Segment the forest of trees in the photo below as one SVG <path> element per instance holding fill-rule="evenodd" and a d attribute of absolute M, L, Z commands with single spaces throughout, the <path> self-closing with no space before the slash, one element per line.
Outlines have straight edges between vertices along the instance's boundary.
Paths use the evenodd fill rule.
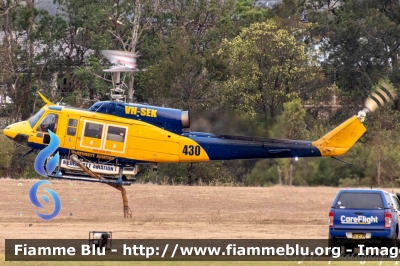
<path fill-rule="evenodd" d="M 373 0 L 285 0 L 271 8 L 260 6 L 259 1 L 239 0 L 53 0 L 58 7 L 56 16 L 36 7 L 37 0 L 0 0 L 0 94 L 2 98 L 0 115 L 5 124 L 27 119 L 44 105 L 36 93 L 40 91 L 52 101 L 85 108 L 100 100 L 109 100 L 112 78 L 109 73 L 101 72 L 110 65 L 99 53 L 104 49 L 129 51 L 137 54 L 139 71 L 124 75 L 123 79 L 129 102 L 141 102 L 190 111 L 192 130 L 223 134 L 250 135 L 262 137 L 316 140 L 363 108 L 364 102 L 373 91 L 380 80 L 385 80 L 400 89 L 400 2 L 392 0 L 377 1 Z M 342 159 L 351 165 L 329 158 L 312 158 L 226 161 L 186 164 L 159 164 L 157 172 L 152 167 L 141 166 L 138 181 L 171 184 L 237 185 L 266 186 L 280 183 L 286 185 L 375 186 L 400 186 L 400 103 L 387 104 L 368 116 L 366 122 L 367 132 Z M 28 150 L 15 145 L 0 133 L 0 177 L 38 177 L 33 169 L 34 153 L 20 159 Z M 12 103 L 6 104 L 5 96 L 10 97 Z"/>

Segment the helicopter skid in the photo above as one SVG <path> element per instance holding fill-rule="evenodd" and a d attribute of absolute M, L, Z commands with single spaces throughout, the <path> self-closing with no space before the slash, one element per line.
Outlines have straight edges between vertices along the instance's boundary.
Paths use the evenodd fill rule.
<path fill-rule="evenodd" d="M 60 179 L 78 181 L 93 182 L 107 184 L 120 185 L 125 186 L 129 186 L 133 183 L 132 182 L 126 181 L 122 181 L 106 179 L 106 180 L 99 179 L 95 179 L 90 177 L 86 177 L 69 175 L 60 175 L 52 174 L 47 176 L 50 178 Z"/>

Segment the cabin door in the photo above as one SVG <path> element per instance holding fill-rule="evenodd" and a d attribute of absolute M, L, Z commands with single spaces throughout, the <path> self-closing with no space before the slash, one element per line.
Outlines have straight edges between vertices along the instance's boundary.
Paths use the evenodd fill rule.
<path fill-rule="evenodd" d="M 126 135 L 127 137 L 128 132 L 128 125 L 113 122 L 87 118 L 82 118 L 80 122 L 79 130 L 79 134 L 80 138 L 77 142 L 77 149 L 84 151 L 104 154 L 105 155 L 122 156 L 125 152 L 127 140 Z"/>
<path fill-rule="evenodd" d="M 67 126 L 66 133 L 64 139 L 64 146 L 65 148 L 74 150 L 76 145 L 78 129 L 78 125 L 79 117 L 68 116 Z"/>
<path fill-rule="evenodd" d="M 80 130 L 79 129 L 80 135 L 80 139 L 78 143 L 77 149 L 89 152 L 95 153 L 99 152 L 102 148 L 102 144 L 103 132 L 106 124 L 104 122 L 97 120 L 91 120 L 84 118 L 80 121 L 81 125 Z"/>
<path fill-rule="evenodd" d="M 128 131 L 128 127 L 123 125 L 117 124 L 111 124 L 113 125 L 108 124 L 106 127 L 106 133 L 105 137 L 103 141 L 104 143 L 103 148 L 106 152 L 117 153 L 125 153 L 126 143 L 126 136 Z"/>

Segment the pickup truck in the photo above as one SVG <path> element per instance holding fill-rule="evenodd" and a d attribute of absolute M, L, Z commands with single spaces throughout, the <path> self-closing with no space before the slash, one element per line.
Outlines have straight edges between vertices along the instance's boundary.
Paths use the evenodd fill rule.
<path fill-rule="evenodd" d="M 329 246 L 334 247 L 339 246 L 354 247 L 362 243 L 366 245 L 377 246 L 393 247 L 397 246 L 399 231 L 400 203 L 399 198 L 400 194 L 395 195 L 384 190 L 374 189 L 341 189 L 338 193 L 332 204 L 329 214 Z"/>

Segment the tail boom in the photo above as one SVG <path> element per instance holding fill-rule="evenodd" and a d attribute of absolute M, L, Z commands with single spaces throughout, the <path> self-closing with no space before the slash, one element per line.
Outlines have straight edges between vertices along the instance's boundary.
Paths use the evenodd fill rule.
<path fill-rule="evenodd" d="M 220 160 L 252 159 L 271 158 L 319 157 L 324 156 L 339 156 L 345 154 L 356 142 L 364 133 L 367 130 L 357 117 L 355 116 L 346 121 L 315 142 L 302 140 L 275 139 L 263 138 L 220 135 L 198 132 L 189 132 L 181 134 L 190 142 L 201 147 L 199 150 L 199 156 L 187 156 L 183 154 L 180 155 L 180 162 L 188 162 Z M 181 150 L 185 149 L 181 143 Z"/>
<path fill-rule="evenodd" d="M 201 146 L 204 151 L 208 155 L 207 161 L 218 160 L 254 159 L 267 158 L 283 158 L 306 157 L 320 157 L 321 155 L 319 149 L 312 146 L 312 141 L 279 139 L 259 138 L 211 134 L 198 132 L 183 133 L 183 135 L 189 138 L 197 144 Z M 179 161 L 184 162 L 202 161 L 192 157 L 181 156 Z"/>

